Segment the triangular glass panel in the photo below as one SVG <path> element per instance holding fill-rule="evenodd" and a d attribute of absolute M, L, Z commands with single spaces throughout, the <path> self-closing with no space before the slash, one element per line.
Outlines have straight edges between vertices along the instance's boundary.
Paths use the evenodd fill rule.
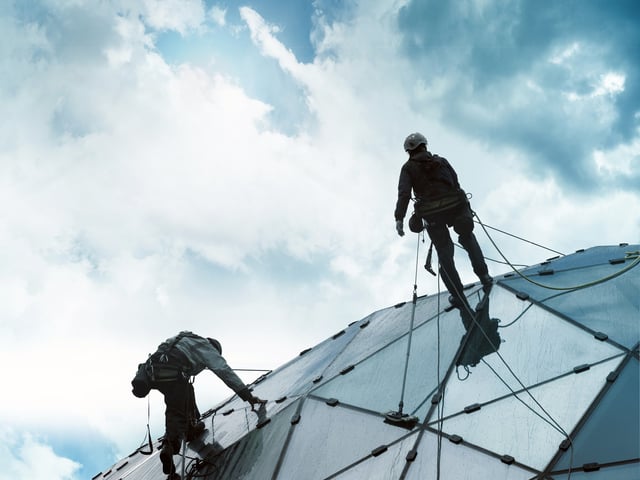
<path fill-rule="evenodd" d="M 571 473 L 555 474 L 549 477 L 552 480 L 635 480 L 640 479 L 640 463 L 634 463 L 622 465 L 602 466 L 596 471 L 591 471 L 587 472 L 581 471 L 572 471 Z"/>
<path fill-rule="evenodd" d="M 290 418 L 298 405 L 294 404 L 282 411 L 269 422 L 264 422 L 266 416 L 262 418 L 264 426 L 254 430 L 229 448 L 225 449 L 214 440 L 199 440 L 190 443 L 189 448 L 197 452 L 199 461 L 191 463 L 186 472 L 192 476 L 187 478 L 207 478 L 256 480 L 271 479 L 274 472 L 291 426 Z"/>
<path fill-rule="evenodd" d="M 385 424 L 381 417 L 344 407 L 341 403 L 334 407 L 329 406 L 323 401 L 307 398 L 300 413 L 301 420 L 294 428 L 277 479 L 303 479 L 308 480 L 323 479 L 341 470 L 370 455 L 371 451 L 382 445 L 387 445 L 409 434 L 405 429 Z"/>
<path fill-rule="evenodd" d="M 567 469 L 572 456 L 574 466 L 590 463 L 604 464 L 640 458 L 640 378 L 639 363 L 637 359 L 632 357 L 610 387 L 577 434 L 573 442 L 573 451 L 567 450 L 558 463 L 552 469 L 559 470 Z"/>
<path fill-rule="evenodd" d="M 401 394 L 408 342 L 408 334 L 385 347 L 360 363 L 348 375 L 338 376 L 313 391 L 313 394 L 326 398 L 336 397 L 344 403 L 381 413 L 398 409 Z M 416 414 L 419 409 L 423 416 L 428 406 L 428 401 L 438 386 L 438 338 L 440 338 L 440 355 L 443 360 L 440 365 L 440 378 L 444 378 L 447 368 L 457 349 L 464 329 L 457 312 L 451 311 L 423 324 L 414 330 L 411 341 L 411 352 L 408 366 L 404 402 L 404 413 Z"/>
<path fill-rule="evenodd" d="M 462 413 L 445 419 L 442 424 L 444 433 L 459 435 L 470 443 L 500 455 L 508 454 L 522 464 L 538 470 L 543 470 L 557 452 L 558 446 L 575 427 L 578 422 L 605 384 L 607 375 L 619 365 L 621 356 L 594 366 L 581 374 L 570 374 L 548 383 L 539 386 L 518 394 L 484 406 L 472 413 Z M 445 397 L 445 411 L 447 402 L 457 400 L 449 395 Z M 436 419 L 431 419 L 433 428 L 438 426 Z"/>
<path fill-rule="evenodd" d="M 508 465 L 502 462 L 497 458 L 467 447 L 461 444 L 455 444 L 448 440 L 430 432 L 425 432 L 418 445 L 416 459 L 408 466 L 406 480 L 443 479 L 470 480 L 484 479 L 499 480 L 528 480 L 533 476 L 533 472 L 516 465 Z"/>
<path fill-rule="evenodd" d="M 363 460 L 352 467 L 334 477 L 337 480 L 357 480 L 382 478 L 387 479 L 396 479 L 400 478 L 401 474 L 407 463 L 407 456 L 414 446 L 418 434 L 414 433 L 406 438 L 392 445 L 388 446 L 385 452 L 377 456 L 372 456 Z"/>
<path fill-rule="evenodd" d="M 483 357 L 482 361 L 466 370 L 459 368 L 457 373 L 448 380 L 446 388 L 445 416 L 461 411 L 465 406 L 475 403 L 480 403 L 509 394 L 513 390 L 520 390 L 523 385 L 528 387 L 569 372 L 578 365 L 595 363 L 622 353 L 621 349 L 595 339 L 593 335 L 557 317 L 544 309 L 518 299 L 512 293 L 500 288 L 494 288 L 491 293 L 489 311 L 490 317 L 500 319 L 497 331 L 501 341 L 498 351 Z M 478 340 L 483 340 L 485 336 L 479 336 Z"/>

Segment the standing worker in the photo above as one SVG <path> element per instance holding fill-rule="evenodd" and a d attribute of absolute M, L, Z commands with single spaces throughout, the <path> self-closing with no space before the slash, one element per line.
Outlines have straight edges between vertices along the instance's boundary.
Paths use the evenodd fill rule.
<path fill-rule="evenodd" d="M 173 461 L 173 455 L 179 453 L 181 442 L 193 440 L 204 431 L 204 423 L 198 421 L 200 415 L 195 400 L 194 390 L 190 377 L 197 375 L 206 368 L 213 372 L 243 400 L 249 402 L 252 406 L 266 402 L 253 395 L 249 389 L 230 367 L 221 355 L 221 344 L 213 338 L 205 338 L 188 331 L 183 331 L 160 344 L 157 349 L 139 369 L 138 374 L 132 383 L 134 396 L 143 397 L 149 392 L 149 388 L 157 389 L 163 394 L 166 407 L 165 415 L 166 429 L 160 456 L 164 472 L 171 479 L 178 478 Z M 147 381 L 141 381 L 140 377 L 145 375 Z"/>
<path fill-rule="evenodd" d="M 427 151 L 428 140 L 420 133 L 412 133 L 404 140 L 404 150 L 409 154 L 409 158 L 401 169 L 398 187 L 398 198 L 394 214 L 396 223 L 396 231 L 400 236 L 404 236 L 403 223 L 413 190 L 416 201 L 414 208 L 418 226 L 410 221 L 410 230 L 420 232 L 426 224 L 427 232 L 437 252 L 440 265 L 440 271 L 444 284 L 451 295 L 450 302 L 459 309 L 468 308 L 468 304 L 463 294 L 463 286 L 454 264 L 454 248 L 448 228 L 452 226 L 459 236 L 458 240 L 468 254 L 474 271 L 486 291 L 490 290 L 493 280 L 489 274 L 481 249 L 473 232 L 473 215 L 466 194 L 460 187 L 456 172 L 446 159 Z"/>

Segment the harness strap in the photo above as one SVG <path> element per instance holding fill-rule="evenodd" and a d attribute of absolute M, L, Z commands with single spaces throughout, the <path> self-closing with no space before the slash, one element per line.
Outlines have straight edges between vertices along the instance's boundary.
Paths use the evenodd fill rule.
<path fill-rule="evenodd" d="M 430 216 L 456 207 L 467 201 L 466 193 L 462 190 L 459 190 L 443 195 L 438 198 L 427 200 L 418 199 L 415 205 L 415 210 L 420 216 L 425 217 Z"/>
<path fill-rule="evenodd" d="M 160 348 L 154 354 L 150 356 L 146 363 L 147 374 L 153 383 L 169 382 L 188 379 L 190 375 L 188 371 L 188 363 L 182 352 L 174 348 L 179 341 L 186 336 L 186 333 L 182 332 L 175 337 L 171 343 L 166 346 Z"/>

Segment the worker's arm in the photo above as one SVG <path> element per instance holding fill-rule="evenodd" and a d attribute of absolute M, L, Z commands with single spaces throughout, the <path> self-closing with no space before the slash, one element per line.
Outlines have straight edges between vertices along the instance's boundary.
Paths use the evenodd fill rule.
<path fill-rule="evenodd" d="M 206 368 L 212 371 L 243 400 L 249 402 L 253 405 L 256 403 L 264 403 L 264 401 L 254 396 L 249 389 L 233 370 L 229 366 L 226 361 L 210 343 L 205 339 L 197 343 L 198 352 Z"/>
<path fill-rule="evenodd" d="M 403 225 L 403 220 L 406 214 L 411 197 L 412 187 L 411 178 L 406 163 L 401 170 L 398 185 L 398 196 L 394 216 L 396 223 L 396 231 L 400 236 L 404 236 Z"/>

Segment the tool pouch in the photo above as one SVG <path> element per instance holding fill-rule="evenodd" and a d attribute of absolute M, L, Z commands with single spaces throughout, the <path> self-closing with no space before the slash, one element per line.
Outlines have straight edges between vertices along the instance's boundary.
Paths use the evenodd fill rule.
<path fill-rule="evenodd" d="M 147 396 L 150 391 L 151 387 L 151 380 L 148 374 L 147 369 L 147 363 L 143 363 L 138 365 L 138 369 L 132 381 L 131 380 L 132 387 L 132 391 L 133 395 L 139 398 L 143 398 Z"/>

